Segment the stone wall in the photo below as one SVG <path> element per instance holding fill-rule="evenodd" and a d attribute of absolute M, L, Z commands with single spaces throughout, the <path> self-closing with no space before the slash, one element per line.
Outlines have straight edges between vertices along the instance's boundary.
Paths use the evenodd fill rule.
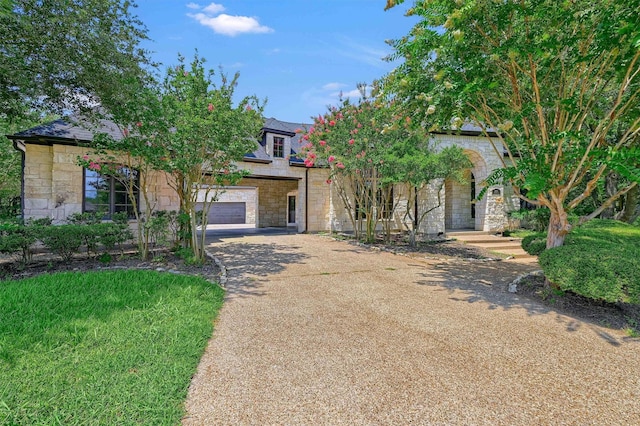
<path fill-rule="evenodd" d="M 253 187 L 257 189 L 258 209 L 256 224 L 257 227 L 287 227 L 287 197 L 289 193 L 297 191 L 298 187 L 298 180 L 282 180 L 258 179 L 249 177 L 245 178 L 240 181 L 240 186 Z"/>
<path fill-rule="evenodd" d="M 70 214 L 82 213 L 83 193 L 83 168 L 77 164 L 77 158 L 89 152 L 86 148 L 70 145 L 63 145 L 55 144 L 51 146 L 46 145 L 26 144 L 24 176 L 24 212 L 25 218 L 52 218 L 55 223 L 63 223 Z M 180 207 L 177 195 L 168 185 L 166 174 L 159 172 L 154 172 L 148 178 L 150 200 L 157 210 L 176 210 Z M 141 198 L 141 209 L 145 208 Z"/>

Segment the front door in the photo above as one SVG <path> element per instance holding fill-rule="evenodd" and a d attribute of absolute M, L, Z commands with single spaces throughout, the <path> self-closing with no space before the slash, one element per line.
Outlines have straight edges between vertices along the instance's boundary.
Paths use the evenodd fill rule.
<path fill-rule="evenodd" d="M 296 197 L 294 196 L 288 196 L 288 224 L 295 224 L 296 222 Z"/>

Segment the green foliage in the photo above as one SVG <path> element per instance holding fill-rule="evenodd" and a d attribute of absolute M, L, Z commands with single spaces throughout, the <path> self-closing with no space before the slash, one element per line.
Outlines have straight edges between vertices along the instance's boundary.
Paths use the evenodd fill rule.
<path fill-rule="evenodd" d="M 549 249 L 540 254 L 539 261 L 547 278 L 561 288 L 591 298 L 611 302 L 621 302 L 640 303 L 640 233 L 640 228 L 620 222 L 609 220 L 593 220 L 578 228 L 568 236 L 564 246 Z"/>
<path fill-rule="evenodd" d="M 380 96 L 373 98 L 367 96 L 365 85 L 359 85 L 363 98 L 353 105 L 349 100 L 343 100 L 340 106 L 330 108 L 328 112 L 315 118 L 313 126 L 301 137 L 306 143 L 300 153 L 306 157 L 304 161 L 307 167 L 326 166 L 330 171 L 328 183 L 334 184 L 349 214 L 358 239 L 364 226 L 364 239 L 373 242 L 376 226 L 380 219 L 393 217 L 396 201 L 392 196 L 391 187 L 405 184 L 409 191 L 422 188 L 433 180 L 450 178 L 461 179 L 463 169 L 470 167 L 471 163 L 459 147 L 448 147 L 439 151 L 429 134 L 425 132 L 420 123 L 416 124 L 390 101 Z M 414 206 L 414 202 L 407 202 L 409 209 Z M 374 95 L 377 89 L 377 82 L 374 86 Z"/>
<path fill-rule="evenodd" d="M 111 223 L 106 222 L 91 226 L 91 231 L 97 238 L 98 242 L 102 245 L 104 250 L 111 251 L 117 247 L 133 239 L 133 235 L 128 225 L 116 222 Z"/>
<path fill-rule="evenodd" d="M 531 255 L 537 256 L 541 254 L 546 248 L 546 234 L 542 233 L 536 233 L 524 237 L 521 244 L 524 250 Z"/>
<path fill-rule="evenodd" d="M 35 109 L 50 109 L 67 112 L 71 107 L 90 108 L 99 101 L 104 109 L 125 97 L 132 81 L 146 79 L 146 72 L 143 67 L 150 64 L 146 51 L 139 48 L 139 42 L 146 39 L 146 29 L 132 12 L 135 3 L 121 0 L 50 0 L 46 2 L 34 0 L 11 0 L 8 13 L 0 14 L 0 26 L 2 33 L 0 44 L 3 59 L 0 63 L 0 117 L 16 118 Z"/>
<path fill-rule="evenodd" d="M 37 236 L 39 233 L 39 228 L 32 226 L 26 226 L 13 223 L 2 223 L 0 226 L 0 253 L 8 254 L 21 253 L 21 263 L 27 263 L 31 260 L 33 247 L 37 240 Z"/>
<path fill-rule="evenodd" d="M 545 230 L 549 227 L 550 211 L 545 208 L 536 208 L 538 209 L 529 210 L 523 209 L 514 211 L 509 213 L 509 216 L 513 218 L 521 221 L 521 226 L 526 229 L 531 229 L 540 232 Z"/>
<path fill-rule="evenodd" d="M 60 256 L 64 261 L 68 261 L 72 260 L 73 256 L 78 253 L 80 248 L 89 236 L 90 228 L 86 226 L 70 224 L 68 225 L 50 226 L 42 228 L 42 234 L 39 238 L 48 250 Z"/>
<path fill-rule="evenodd" d="M 566 215 L 587 200 L 609 170 L 614 170 L 627 181 L 627 187 L 640 180 L 637 158 L 638 134 L 640 130 L 640 49 L 636 46 L 640 36 L 640 0 L 618 1 L 614 0 L 557 2 L 550 0 L 527 2 L 480 0 L 472 2 L 434 0 L 415 2 L 408 14 L 421 18 L 407 36 L 391 42 L 396 51 L 393 57 L 405 60 L 385 80 L 385 90 L 394 93 L 396 102 L 401 103 L 414 120 L 429 129 L 456 132 L 467 121 L 483 129 L 499 153 L 506 151 L 503 168 L 489 177 L 495 183 L 512 184 L 520 196 L 533 204 L 548 207 L 551 213 L 550 242 L 560 245 L 571 228 Z M 623 196 L 624 187 L 603 199 L 588 218 L 596 217 L 608 202 Z M 389 1 L 389 7 L 403 1 Z M 571 191 L 582 186 L 583 191 Z"/>
<path fill-rule="evenodd" d="M 177 425 L 184 416 L 184 404 L 189 384 L 212 332 L 214 320 L 223 302 L 223 290 L 201 278 L 148 271 L 102 271 L 45 275 L 25 280 L 3 282 L 0 302 L 0 425 L 121 424 Z"/>
<path fill-rule="evenodd" d="M 150 238 L 153 245 L 171 246 L 175 245 L 178 239 L 178 226 L 177 222 L 178 218 L 178 212 L 163 210 L 161 211 L 156 211 L 152 216 L 145 224 L 149 231 Z"/>

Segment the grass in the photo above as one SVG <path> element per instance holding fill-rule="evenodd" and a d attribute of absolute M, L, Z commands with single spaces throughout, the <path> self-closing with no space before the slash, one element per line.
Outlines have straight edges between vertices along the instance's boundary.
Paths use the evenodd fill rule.
<path fill-rule="evenodd" d="M 640 235 L 640 227 L 610 220 L 592 220 L 575 229 L 567 236 L 564 246 L 543 251 L 539 257 L 539 262 L 547 278 L 562 288 L 587 297 L 612 303 L 620 302 L 636 304 L 640 303 Z"/>
<path fill-rule="evenodd" d="M 184 403 L 191 378 L 213 330 L 213 320 L 222 304 L 223 290 L 200 278 L 149 271 L 103 271 L 46 275 L 24 280 L 0 282 L 0 425 L 56 425 L 140 424 L 169 425 L 179 424 L 184 414 Z"/>

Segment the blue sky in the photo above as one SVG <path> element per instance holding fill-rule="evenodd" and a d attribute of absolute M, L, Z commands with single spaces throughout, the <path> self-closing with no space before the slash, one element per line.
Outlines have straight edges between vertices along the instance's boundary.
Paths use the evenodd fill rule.
<path fill-rule="evenodd" d="M 208 67 L 217 70 L 220 65 L 228 74 L 241 73 L 236 93 L 241 96 L 254 94 L 261 98 L 268 98 L 264 116 L 292 122 L 311 122 L 310 117 L 325 112 L 328 105 L 337 105 L 340 91 L 347 95 L 356 92 L 356 84 L 363 82 L 369 83 L 391 71 L 396 64 L 386 62 L 381 59 L 393 51 L 384 40 L 398 38 L 407 34 L 417 19 L 403 16 L 408 6 L 402 5 L 384 12 L 385 0 L 221 0 L 217 1 L 137 0 L 138 7 L 135 12 L 148 28 L 151 41 L 143 46 L 153 52 L 153 59 L 163 64 L 163 69 L 176 63 L 178 52 L 190 60 L 197 48 L 201 57 L 206 58 Z"/>

